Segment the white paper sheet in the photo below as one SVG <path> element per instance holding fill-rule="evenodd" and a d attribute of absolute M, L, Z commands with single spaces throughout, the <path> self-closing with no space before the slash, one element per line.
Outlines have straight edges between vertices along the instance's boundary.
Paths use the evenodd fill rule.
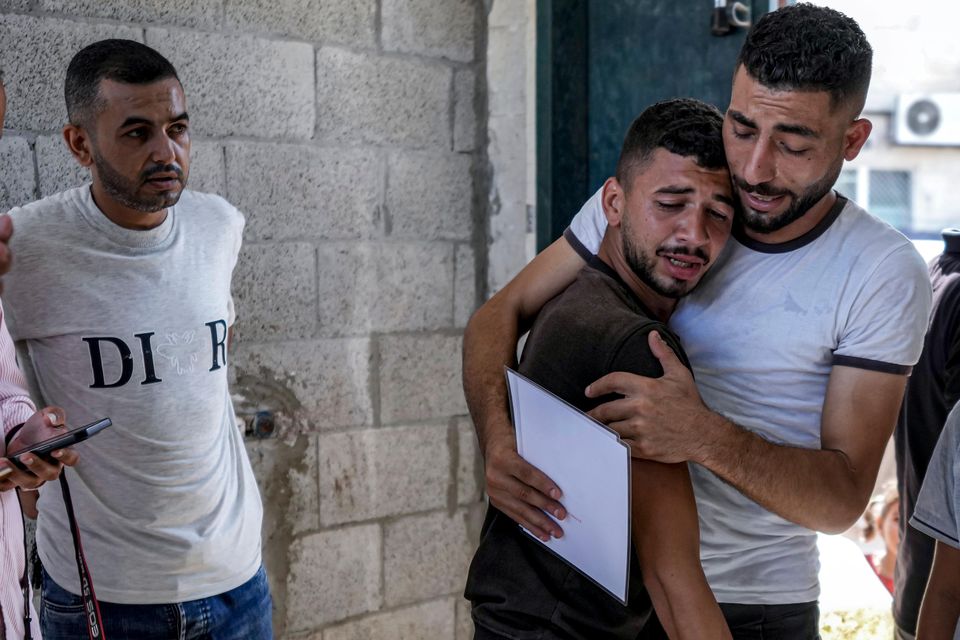
<path fill-rule="evenodd" d="M 626 604 L 630 559 L 630 450 L 617 434 L 561 399 L 514 371 L 506 369 L 519 454 L 525 459 L 549 476 L 563 491 L 561 501 L 568 513 L 567 519 L 559 522 L 564 532 L 563 537 L 545 543 L 527 532 L 531 536 L 622 602 Z"/>

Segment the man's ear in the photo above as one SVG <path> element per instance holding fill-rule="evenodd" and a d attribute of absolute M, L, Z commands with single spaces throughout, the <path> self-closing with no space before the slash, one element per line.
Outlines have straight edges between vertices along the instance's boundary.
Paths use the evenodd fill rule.
<path fill-rule="evenodd" d="M 851 161 L 857 157 L 869 137 L 872 130 L 872 122 L 865 118 L 858 118 L 849 125 L 844 135 L 844 157 L 846 161 Z"/>
<path fill-rule="evenodd" d="M 614 177 L 610 177 L 604 184 L 602 189 L 601 200 L 604 212 L 609 226 L 614 227 L 619 227 L 621 223 L 624 211 L 625 203 L 625 194 L 618 180 Z"/>
<path fill-rule="evenodd" d="M 92 151 L 89 135 L 83 127 L 71 124 L 66 124 L 63 129 L 63 137 L 70 152 L 81 166 L 88 167 L 93 164 Z"/>

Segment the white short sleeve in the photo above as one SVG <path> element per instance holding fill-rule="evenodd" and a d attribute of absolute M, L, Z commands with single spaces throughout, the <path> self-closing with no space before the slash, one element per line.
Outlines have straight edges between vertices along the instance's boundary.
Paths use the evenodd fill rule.
<path fill-rule="evenodd" d="M 569 230 L 586 251 L 593 255 L 597 254 L 607 226 L 607 222 L 602 205 L 602 187 L 586 201 L 569 225 Z M 581 248 L 574 245 L 575 250 Z"/>
<path fill-rule="evenodd" d="M 934 452 L 926 474 L 910 524 L 922 532 L 952 547 L 960 549 L 960 523 L 957 518 L 960 513 L 960 490 L 958 486 L 960 482 L 960 410 L 956 406 L 947 418 L 945 426 Z"/>
<path fill-rule="evenodd" d="M 880 260 L 863 281 L 861 287 L 846 311 L 846 318 L 832 364 L 906 374 L 920 357 L 932 303 L 932 292 L 926 265 L 911 244 L 905 242 Z"/>

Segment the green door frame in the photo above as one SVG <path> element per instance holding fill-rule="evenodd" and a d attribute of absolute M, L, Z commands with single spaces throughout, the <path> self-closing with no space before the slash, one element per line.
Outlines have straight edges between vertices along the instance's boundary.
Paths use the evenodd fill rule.
<path fill-rule="evenodd" d="M 589 124 L 590 95 L 590 3 L 606 0 L 536 0 L 536 160 L 537 164 L 536 207 L 536 236 L 538 252 L 561 235 L 571 218 L 590 194 L 590 154 L 591 148 Z M 704 35 L 708 33 L 712 0 L 675 0 L 702 7 Z M 770 9 L 770 0 L 743 0 L 751 6 L 754 20 Z M 714 52 L 742 40 L 743 30 L 735 32 L 735 40 L 709 43 L 709 51 Z"/>
<path fill-rule="evenodd" d="M 587 196 L 589 171 L 588 108 L 588 0 L 536 0 L 536 150 L 537 172 L 536 230 L 538 251 L 561 235 L 568 219 L 581 205 Z M 554 215 L 554 211 L 566 214 Z"/>

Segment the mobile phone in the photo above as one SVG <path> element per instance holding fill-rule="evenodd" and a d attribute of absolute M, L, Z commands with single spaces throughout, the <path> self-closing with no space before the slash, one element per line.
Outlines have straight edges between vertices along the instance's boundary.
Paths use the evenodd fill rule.
<path fill-rule="evenodd" d="M 14 465 L 24 471 L 30 471 L 19 459 L 24 455 L 30 453 L 51 461 L 49 454 L 56 450 L 65 448 L 89 438 L 113 424 L 109 418 L 103 418 L 89 424 L 71 430 L 43 441 L 9 452 L 6 457 Z"/>

